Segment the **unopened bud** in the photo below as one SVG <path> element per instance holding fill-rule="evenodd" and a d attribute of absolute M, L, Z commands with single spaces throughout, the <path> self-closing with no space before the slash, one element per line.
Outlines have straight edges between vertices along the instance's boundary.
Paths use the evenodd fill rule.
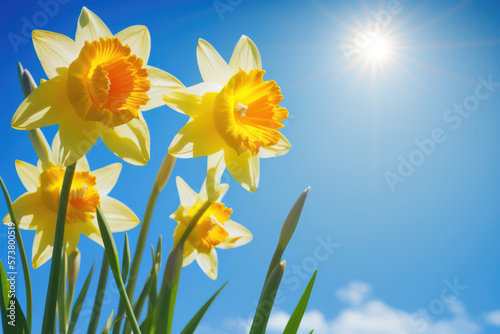
<path fill-rule="evenodd" d="M 155 180 L 154 186 L 160 193 L 163 188 L 164 188 L 168 181 L 170 177 L 176 162 L 176 157 L 173 156 L 168 153 L 165 156 L 159 169 Z"/>
<path fill-rule="evenodd" d="M 69 283 L 75 283 L 77 279 L 79 272 L 80 269 L 81 255 L 80 251 L 77 249 L 75 249 L 68 258 L 68 271 L 67 278 Z"/>

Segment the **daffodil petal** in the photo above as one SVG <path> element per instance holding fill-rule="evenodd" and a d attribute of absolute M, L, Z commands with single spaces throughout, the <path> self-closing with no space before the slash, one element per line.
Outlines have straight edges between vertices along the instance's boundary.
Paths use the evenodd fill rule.
<path fill-rule="evenodd" d="M 66 76 L 58 76 L 43 83 L 30 94 L 20 105 L 14 115 L 11 124 L 13 128 L 21 130 L 29 130 L 52 125 L 59 123 L 61 115 L 70 112 L 74 112 L 71 104 L 67 97 L 66 90 Z"/>
<path fill-rule="evenodd" d="M 150 99 L 145 106 L 140 107 L 142 111 L 148 110 L 164 105 L 163 96 L 169 92 L 175 89 L 184 88 L 184 85 L 175 77 L 167 72 L 157 68 L 151 66 L 147 66 L 148 78 L 151 83 L 151 87 L 147 93 Z"/>
<path fill-rule="evenodd" d="M 41 170 L 37 167 L 28 163 L 22 161 L 16 160 L 15 163 L 17 173 L 21 181 L 25 187 L 29 192 L 36 192 L 36 191 L 40 185 L 40 178 Z"/>
<path fill-rule="evenodd" d="M 224 150 L 225 161 L 228 171 L 238 183 L 240 183 L 247 191 L 253 192 L 257 189 L 260 176 L 260 164 L 258 156 L 252 156 L 249 150 L 246 151 L 238 156 L 237 152 L 230 147 L 226 147 Z"/>
<path fill-rule="evenodd" d="M 46 224 L 43 228 L 37 229 L 34 239 L 33 243 L 32 254 L 32 264 L 34 269 L 36 269 L 45 263 L 50 259 L 52 255 L 53 245 L 55 230 L 55 223 L 53 227 L 49 224 Z"/>
<path fill-rule="evenodd" d="M 176 89 L 166 93 L 163 99 L 166 104 L 171 108 L 181 113 L 194 117 L 211 110 L 211 108 L 202 108 L 202 99 L 206 93 L 218 93 L 223 87 L 213 82 L 204 82 L 199 84 L 185 88 Z"/>
<path fill-rule="evenodd" d="M 149 31 L 147 27 L 142 25 L 134 25 L 122 30 L 114 36 L 119 39 L 123 45 L 127 45 L 131 48 L 131 53 L 134 54 L 143 60 L 146 65 L 149 58 L 151 47 L 151 40 Z"/>
<path fill-rule="evenodd" d="M 228 249 L 241 246 L 246 244 L 250 242 L 253 238 L 253 236 L 249 230 L 240 224 L 230 220 L 225 222 L 224 223 L 224 228 L 229 234 L 225 241 L 216 246 L 217 248 L 224 249 Z"/>
<path fill-rule="evenodd" d="M 128 231 L 138 225 L 140 221 L 133 211 L 124 204 L 116 199 L 109 197 L 100 198 L 102 199 L 100 204 L 109 225 L 110 229 L 113 233 L 116 232 Z"/>
<path fill-rule="evenodd" d="M 73 224 L 66 224 L 64 234 L 64 241 L 66 245 L 66 251 L 68 255 L 72 253 L 76 248 L 79 242 L 80 238 L 80 226 Z"/>
<path fill-rule="evenodd" d="M 198 251 L 192 246 L 190 242 L 186 241 L 184 245 L 183 252 L 183 257 L 184 255 L 182 267 L 183 266 L 184 267 L 189 265 L 195 260 L 198 255 Z"/>
<path fill-rule="evenodd" d="M 180 202 L 181 205 L 187 207 L 192 207 L 195 203 L 198 197 L 198 195 L 180 176 L 176 176 L 176 183 L 179 196 Z"/>
<path fill-rule="evenodd" d="M 57 68 L 64 67 L 68 67 L 78 56 L 78 52 L 75 41 L 68 37 L 62 34 L 41 30 L 34 30 L 32 33 L 34 47 L 43 68 L 49 79 L 58 76 Z"/>
<path fill-rule="evenodd" d="M 123 160 L 134 165 L 144 165 L 149 161 L 150 155 L 150 137 L 148 127 L 141 113 L 140 118 L 131 120 L 127 123 L 116 127 L 112 129 L 103 125 L 101 127 L 102 132 L 101 134 L 104 144 L 115 154 Z"/>
<path fill-rule="evenodd" d="M 207 172 L 206 187 L 207 197 L 214 201 L 222 199 L 223 195 L 221 197 L 219 188 L 222 175 L 226 167 L 224 157 L 224 150 L 220 150 L 220 151 L 207 157 Z"/>
<path fill-rule="evenodd" d="M 85 155 L 79 159 L 76 164 L 76 170 L 79 171 L 90 171 L 90 168 L 87 157 Z"/>
<path fill-rule="evenodd" d="M 104 246 L 96 218 L 95 218 L 91 221 L 86 223 L 82 223 L 79 227 L 79 233 L 84 235 L 86 236 L 98 244 L 103 247 Z"/>
<path fill-rule="evenodd" d="M 275 157 L 283 155 L 287 153 L 291 147 L 291 145 L 287 138 L 282 135 L 281 134 L 281 138 L 279 139 L 278 143 L 272 146 L 268 147 L 261 147 L 259 151 L 258 156 L 261 158 L 268 158 Z"/>
<path fill-rule="evenodd" d="M 205 113 L 189 121 L 176 135 L 170 144 L 169 151 L 170 154 L 179 158 L 191 158 L 211 155 L 220 151 L 224 147 L 225 143 L 215 128 L 212 115 L 209 113 Z"/>
<path fill-rule="evenodd" d="M 215 250 L 213 248 L 209 254 L 203 253 L 198 253 L 196 260 L 198 264 L 203 271 L 208 276 L 213 280 L 217 280 L 218 270 L 218 265 L 217 254 Z"/>
<path fill-rule="evenodd" d="M 207 183 L 207 179 L 205 179 L 199 194 L 199 198 L 202 202 L 207 200 L 208 199 L 212 202 L 220 202 L 227 192 L 229 188 L 229 184 L 222 184 L 218 185 L 214 192 L 213 192 L 209 198 L 208 194 Z"/>
<path fill-rule="evenodd" d="M 78 21 L 77 29 L 75 38 L 76 42 L 77 49 L 81 49 L 84 45 L 85 41 L 91 42 L 100 38 L 98 37 L 112 37 L 113 35 L 103 21 L 94 13 L 87 8 L 83 7 L 80 15 Z"/>
<path fill-rule="evenodd" d="M 199 39 L 197 50 L 197 60 L 200 72 L 202 77 L 205 82 L 213 82 L 217 83 L 222 86 L 226 85 L 231 77 L 229 67 L 225 60 L 224 60 L 211 44 L 206 41 L 202 39 Z"/>
<path fill-rule="evenodd" d="M 46 220 L 53 220 L 55 223 L 56 213 L 49 210 L 44 203 L 40 192 L 27 192 L 15 200 L 12 205 L 15 216 L 20 228 L 30 230 L 36 229 L 40 225 Z M 4 218 L 4 224 L 11 221 L 10 215 L 7 214 Z"/>
<path fill-rule="evenodd" d="M 115 163 L 105 167 L 92 171 L 92 175 L 96 176 L 96 183 L 95 188 L 98 192 L 100 196 L 107 196 L 114 187 L 117 181 L 121 171 L 122 167 L 121 163 Z"/>
<path fill-rule="evenodd" d="M 61 116 L 59 131 L 56 135 L 57 139 L 55 137 L 53 144 L 53 153 L 57 164 L 62 167 L 68 166 L 76 162 L 84 156 L 94 145 L 99 137 L 100 132 L 97 127 L 97 123 L 83 120 L 73 111 L 70 115 L 69 110 L 66 115 Z M 54 141 L 56 144 L 54 147 Z"/>
<path fill-rule="evenodd" d="M 234 50 L 229 64 L 232 75 L 236 74 L 240 68 L 247 73 L 254 69 L 262 69 L 262 64 L 260 55 L 259 51 L 257 47 L 251 39 L 244 35 L 243 35 L 238 42 Z"/>

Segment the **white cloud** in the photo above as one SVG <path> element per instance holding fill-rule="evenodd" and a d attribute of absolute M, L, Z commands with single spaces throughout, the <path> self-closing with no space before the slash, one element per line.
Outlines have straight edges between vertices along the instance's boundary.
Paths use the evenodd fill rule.
<path fill-rule="evenodd" d="M 405 311 L 390 306 L 380 300 L 367 298 L 372 290 L 371 285 L 360 282 L 352 282 L 345 288 L 338 290 L 336 294 L 339 299 L 348 305 L 336 316 L 332 319 L 327 319 L 319 310 L 310 310 L 305 313 L 298 334 L 307 334 L 314 328 L 314 334 L 474 334 L 482 332 L 480 326 L 470 319 L 462 303 L 455 298 L 451 298 L 446 302 L 436 299 L 433 303 L 437 305 L 438 301 L 443 306 L 443 310 L 437 314 L 429 314 L 429 309 L 425 312 L 421 311 L 411 314 Z M 268 325 L 268 333 L 282 333 L 289 319 L 289 314 L 276 308 L 271 315 Z M 489 322 L 500 326 L 500 310 L 489 314 L 487 318 Z M 240 318 L 239 326 L 243 323 Z M 424 305 L 424 309 L 430 306 Z M 238 331 L 242 334 L 247 332 Z"/>
<path fill-rule="evenodd" d="M 495 310 L 497 311 L 493 311 L 487 314 L 486 314 L 485 318 L 486 322 L 492 325 L 499 326 L 500 326 L 500 310 Z"/>
<path fill-rule="evenodd" d="M 361 303 L 368 296 L 372 289 L 371 285 L 363 282 L 350 282 L 346 288 L 339 289 L 336 293 L 337 296 L 341 301 L 356 305 Z"/>

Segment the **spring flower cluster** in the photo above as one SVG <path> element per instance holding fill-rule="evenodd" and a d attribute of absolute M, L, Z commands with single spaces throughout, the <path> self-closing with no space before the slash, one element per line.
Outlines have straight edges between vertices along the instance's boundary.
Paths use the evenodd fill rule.
<path fill-rule="evenodd" d="M 54 332 L 56 313 L 59 320 L 59 332 L 70 333 L 74 330 L 73 318 L 78 306 L 72 307 L 74 288 L 80 262 L 85 260 L 86 250 L 77 248 L 82 234 L 104 248 L 103 269 L 106 263 L 111 267 L 121 297 L 115 317 L 111 316 L 102 332 L 119 333 L 123 325 L 124 332 L 170 333 L 177 284 L 181 268 L 196 261 L 204 273 L 213 280 L 217 280 L 218 266 L 217 249 L 229 249 L 247 244 L 254 238 L 247 228 L 233 220 L 242 218 L 222 201 L 229 189 L 228 184 L 221 184 L 221 177 L 226 170 L 246 191 L 255 192 L 259 186 L 260 159 L 283 156 L 292 146 L 281 132 L 289 111 L 282 106 L 283 96 L 277 83 L 266 78 L 258 48 L 251 39 L 243 35 L 236 44 L 231 57 L 227 63 L 210 43 L 200 38 L 196 51 L 202 82 L 187 88 L 173 75 L 147 64 L 151 48 L 151 38 L 147 27 L 135 25 L 113 34 L 96 14 L 84 7 L 78 19 L 75 39 L 55 32 L 36 30 L 32 33 L 34 48 L 47 77 L 38 87 L 27 70 L 20 68 L 21 84 L 31 89 L 13 115 L 11 124 L 14 129 L 27 131 L 39 158 L 37 165 L 15 160 L 15 167 L 26 192 L 11 203 L 9 212 L 4 218 L 4 224 L 15 224 L 16 228 L 35 231 L 30 264 L 35 270 L 52 259 L 42 332 Z M 127 205 L 109 195 L 118 180 L 122 165 L 118 162 L 96 170 L 90 168 L 86 155 L 100 137 L 108 149 L 123 161 L 133 165 L 146 165 L 150 158 L 150 135 L 143 112 L 165 105 L 187 116 L 186 123 L 173 138 L 157 176 L 142 222 Z M 199 171 L 206 177 L 199 191 L 195 191 L 180 177 L 176 178 L 180 206 L 170 217 L 177 224 L 170 227 L 173 235 L 172 246 L 159 293 L 155 284 L 161 280 L 161 237 L 153 256 L 153 265 L 138 299 L 134 301 L 135 286 L 156 199 L 171 175 L 176 159 L 207 157 L 207 169 Z M 127 235 L 121 265 L 112 233 L 130 230 L 140 226 L 140 232 L 133 259 Z M 278 284 L 285 267 L 280 254 L 272 263 L 266 280 L 262 299 L 269 284 Z M 291 236 L 308 191 L 299 198 L 293 222 L 285 224 L 284 231 Z M 58 131 L 50 147 L 40 128 L 58 125 Z M 149 297 L 148 315 L 139 327 L 140 311 Z M 31 303 L 28 299 L 27 326 L 31 327 Z M 284 242 L 280 239 L 281 254 L 289 240 Z M 95 323 L 90 322 L 89 332 L 95 332 Z M 26 264 L 25 273 L 29 278 L 29 269 Z"/>

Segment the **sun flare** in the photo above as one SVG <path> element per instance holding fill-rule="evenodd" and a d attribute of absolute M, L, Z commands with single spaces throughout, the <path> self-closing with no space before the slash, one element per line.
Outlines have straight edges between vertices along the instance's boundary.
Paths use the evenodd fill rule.
<path fill-rule="evenodd" d="M 385 38 L 378 36 L 374 36 L 376 37 L 371 38 L 368 43 L 365 49 L 365 55 L 369 58 L 374 61 L 380 61 L 388 58 L 390 51 L 390 43 Z"/>

